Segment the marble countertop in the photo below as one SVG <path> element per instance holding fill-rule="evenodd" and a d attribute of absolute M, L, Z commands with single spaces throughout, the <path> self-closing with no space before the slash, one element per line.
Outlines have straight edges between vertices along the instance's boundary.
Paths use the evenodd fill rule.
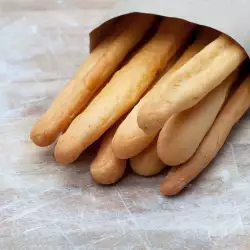
<path fill-rule="evenodd" d="M 34 146 L 29 139 L 29 131 L 34 123 L 46 109 L 57 93 L 73 74 L 88 52 L 88 35 L 87 30 L 93 26 L 116 0 L 0 0 L 0 212 L 0 249 L 139 249 L 173 249 L 178 250 L 187 249 L 198 250 L 205 249 L 250 249 L 250 168 L 250 112 L 245 116 L 235 128 L 225 146 L 211 166 L 186 191 L 176 198 L 163 198 L 158 190 L 165 173 L 153 178 L 140 178 L 130 173 L 117 185 L 110 187 L 102 187 L 95 184 L 90 178 L 88 165 L 92 158 L 91 152 L 87 151 L 78 162 L 69 167 L 61 167 L 53 160 L 53 147 L 40 149 Z"/>

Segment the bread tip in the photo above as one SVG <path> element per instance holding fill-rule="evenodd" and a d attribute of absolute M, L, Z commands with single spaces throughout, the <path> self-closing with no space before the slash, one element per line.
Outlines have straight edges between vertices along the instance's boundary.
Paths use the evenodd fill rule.
<path fill-rule="evenodd" d="M 180 193 L 182 189 L 181 188 L 179 185 L 171 184 L 171 182 L 170 182 L 166 179 L 161 183 L 160 188 L 160 193 L 161 191 L 162 195 L 167 196 L 174 196 Z"/>
<path fill-rule="evenodd" d="M 145 112 L 142 110 L 141 112 L 140 110 L 137 119 L 137 121 L 139 128 L 143 130 L 147 135 L 151 135 L 155 134 L 155 132 L 160 130 L 161 128 L 161 126 L 157 119 L 156 119 L 151 115 L 146 112 Z"/>
<path fill-rule="evenodd" d="M 40 133 L 36 133 L 38 132 L 34 130 L 36 129 L 33 129 L 30 134 L 30 138 L 34 144 L 40 147 L 46 147 L 50 145 L 51 143 L 47 140 L 45 135 Z"/>
<path fill-rule="evenodd" d="M 103 171 L 99 170 L 101 169 L 96 169 L 93 167 L 90 168 L 90 173 L 93 180 L 97 183 L 101 185 L 110 185 L 114 184 L 117 180 L 116 179 L 112 179 L 111 175 L 110 177 L 110 172 L 108 171 L 104 171 L 107 169 L 103 169 Z"/>
<path fill-rule="evenodd" d="M 173 146 L 171 142 L 167 141 L 167 143 L 165 139 L 162 135 L 162 132 L 160 132 L 159 137 L 157 143 L 157 152 L 158 156 L 163 163 L 169 166 L 174 167 L 180 166 L 182 164 L 188 160 L 185 153 L 180 147 L 176 149 L 173 150 Z"/>
<path fill-rule="evenodd" d="M 67 144 L 63 142 L 59 140 L 55 148 L 54 155 L 55 159 L 59 164 L 63 165 L 67 165 L 75 161 L 78 157 L 73 153 L 72 152 L 72 148 Z"/>

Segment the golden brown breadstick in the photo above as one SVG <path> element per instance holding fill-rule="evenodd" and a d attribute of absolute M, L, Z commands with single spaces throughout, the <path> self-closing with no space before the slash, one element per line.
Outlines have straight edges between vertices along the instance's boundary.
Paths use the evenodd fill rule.
<path fill-rule="evenodd" d="M 157 75 L 165 68 L 167 63 L 178 49 L 186 40 L 194 27 L 194 25 L 187 22 L 176 19 L 164 19 L 156 33 L 150 41 L 146 43 L 132 59 L 120 70 L 115 74 L 107 85 L 103 89 L 100 93 L 89 105 L 71 124 L 65 134 L 60 137 L 56 146 L 55 153 L 55 157 L 57 161 L 63 164 L 67 164 L 72 162 L 77 159 L 80 154 L 91 144 L 95 141 L 122 116 L 130 110 L 138 101 L 148 89 Z"/>
<path fill-rule="evenodd" d="M 247 57 L 247 56 L 244 50 L 230 38 L 225 35 L 222 35 L 205 48 L 181 68 L 169 77 L 162 78 L 160 83 L 151 94 L 150 100 L 149 100 L 140 108 L 138 116 L 138 124 L 141 129 L 150 134 L 160 130 L 168 119 L 173 115 L 189 108 L 190 108 L 196 104 L 213 89 L 223 82 Z"/>
<path fill-rule="evenodd" d="M 179 165 L 189 160 L 196 151 L 206 134 L 208 132 L 220 110 L 227 98 L 232 85 L 238 77 L 238 70 L 233 73 L 220 85 L 212 91 L 197 104 L 193 107 L 178 114 L 171 117 L 165 124 L 159 135 L 157 150 L 159 157 L 166 165 L 173 166 Z"/>
<path fill-rule="evenodd" d="M 127 160 L 122 160 L 117 158 L 114 154 L 112 148 L 112 139 L 117 129 L 117 126 L 115 126 L 105 133 L 96 157 L 92 163 L 90 169 L 91 175 L 95 182 L 100 183 L 98 184 L 108 185 L 116 183 L 123 175 L 125 171 L 126 167 Z"/>
<path fill-rule="evenodd" d="M 143 130 L 138 127 L 137 118 L 139 110 L 146 101 L 150 98 L 150 93 L 152 90 L 145 95 L 133 109 L 119 127 L 113 139 L 112 146 L 113 144 L 113 150 L 115 154 L 118 158 L 125 159 L 131 158 L 137 155 L 145 149 L 147 148 L 150 143 L 151 143 L 158 133 L 158 131 L 150 135 L 146 134 Z M 175 71 L 182 67 L 187 61 L 200 51 L 214 39 L 215 39 L 218 32 L 208 28 L 200 27 L 197 36 L 195 40 L 186 50 L 180 58 L 175 63 L 174 59 L 167 68 L 165 78 L 171 74 Z M 154 89 L 160 81 L 159 80 L 153 88 Z M 171 64 L 175 64 L 171 68 Z"/>
<path fill-rule="evenodd" d="M 185 186 L 198 176 L 209 164 L 214 158 L 218 152 L 224 144 L 230 132 L 233 127 L 247 110 L 249 109 L 250 105 L 250 75 L 240 86 L 229 100 L 220 113 L 216 119 L 211 129 L 205 137 L 194 156 L 186 163 L 177 168 L 173 168 L 173 170 L 169 173 L 164 181 L 161 185 L 161 190 L 162 194 L 168 196 L 175 195 L 182 191 Z"/>
<path fill-rule="evenodd" d="M 130 164 L 133 171 L 139 175 L 144 176 L 151 176 L 155 175 L 159 173 L 164 169 L 165 165 L 159 158 L 157 154 L 157 141 L 156 139 L 150 144 L 151 145 L 138 155 L 130 159 Z"/>
<path fill-rule="evenodd" d="M 70 124 L 73 119 L 84 109 L 96 92 L 108 79 L 112 75 L 128 53 L 135 47 L 149 29 L 155 20 L 155 16 L 151 15 L 131 14 L 124 17 L 116 24 L 114 32 L 103 41 L 90 55 L 82 65 L 74 77 L 63 89 L 59 94 L 48 110 L 36 124 L 32 130 L 31 135 L 33 142 L 39 146 L 47 146 L 54 142 L 61 132 L 63 132 Z"/>

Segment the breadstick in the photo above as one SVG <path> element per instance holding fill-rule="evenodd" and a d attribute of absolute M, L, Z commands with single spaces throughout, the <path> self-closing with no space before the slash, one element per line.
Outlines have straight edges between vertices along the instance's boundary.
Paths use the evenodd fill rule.
<path fill-rule="evenodd" d="M 250 106 L 250 75 L 240 86 L 229 100 L 220 113 L 216 119 L 211 129 L 205 137 L 194 156 L 186 163 L 175 169 L 175 168 L 169 173 L 164 181 L 161 185 L 161 190 L 162 194 L 168 196 L 175 195 L 182 191 L 185 186 L 186 186 L 202 172 L 216 156 L 218 152 L 224 144 L 232 128 L 249 108 Z"/>
<path fill-rule="evenodd" d="M 139 175 L 144 176 L 151 176 L 155 175 L 159 173 L 164 169 L 165 165 L 159 158 L 157 154 L 157 140 L 155 139 L 151 144 L 151 145 L 138 155 L 130 159 L 130 164 L 133 171 Z"/>
<path fill-rule="evenodd" d="M 103 89 L 100 93 L 89 105 L 71 124 L 65 134 L 60 137 L 56 146 L 55 153 L 55 157 L 57 161 L 63 164 L 67 164 L 72 162 L 77 159 L 80 154 L 91 144 L 95 141 L 122 116 L 130 110 L 139 100 L 151 85 L 156 76 L 165 68 L 167 63 L 171 58 L 179 47 L 183 44 L 194 27 L 194 25 L 187 22 L 176 19 L 171 20 L 166 18 L 160 25 L 158 30 L 152 39 L 120 70 L 115 74 L 107 85 Z"/>
<path fill-rule="evenodd" d="M 205 48 L 181 68 L 169 77 L 163 77 L 160 84 L 154 90 L 149 100 L 140 108 L 138 116 L 138 124 L 141 129 L 150 134 L 160 130 L 168 119 L 173 115 L 189 108 L 190 108 L 196 104 L 213 89 L 223 82 L 247 57 L 247 56 L 244 50 L 230 38 L 225 35 L 222 35 Z"/>
<path fill-rule="evenodd" d="M 159 135 L 157 150 L 159 157 L 166 165 L 173 166 L 179 165 L 190 159 L 197 149 L 208 131 L 211 127 L 222 106 L 227 98 L 232 85 L 238 77 L 238 70 L 233 73 L 220 85 L 212 91 L 197 104 L 193 107 L 178 114 L 171 117 L 165 124 Z"/>
<path fill-rule="evenodd" d="M 110 130 L 106 132 L 103 138 L 99 149 L 96 157 L 92 163 L 90 169 L 91 175 L 95 182 L 100 183 L 98 184 L 108 185 L 116 183 L 123 175 L 125 171 L 126 167 L 127 160 L 122 160 L 117 158 L 114 154 L 112 148 L 112 139 L 117 129 L 117 126 L 113 126 Z"/>
<path fill-rule="evenodd" d="M 112 75 L 128 53 L 138 44 L 155 20 L 155 16 L 151 15 L 131 14 L 120 19 L 122 20 L 116 24 L 114 33 L 107 37 L 90 55 L 82 65 L 74 77 L 63 89 L 59 94 L 48 110 L 35 125 L 31 133 L 31 138 L 36 145 L 40 146 L 47 146 L 54 142 L 61 132 L 67 129 L 73 119 L 84 109 L 96 92 L 108 79 Z"/>
<path fill-rule="evenodd" d="M 116 156 L 121 159 L 126 159 L 134 157 L 140 153 L 149 146 L 158 133 L 158 131 L 150 135 L 145 133 L 138 125 L 137 120 L 138 113 L 140 109 L 143 105 L 150 97 L 151 89 L 139 102 L 133 109 L 119 127 L 113 139 L 112 146 L 113 144 L 113 150 Z M 168 65 L 165 78 L 183 66 L 186 62 L 199 52 L 214 39 L 219 33 L 209 28 L 200 27 L 197 36 L 194 42 L 190 45 L 179 59 L 172 62 Z M 161 81 L 158 81 L 153 88 L 154 89 Z"/>

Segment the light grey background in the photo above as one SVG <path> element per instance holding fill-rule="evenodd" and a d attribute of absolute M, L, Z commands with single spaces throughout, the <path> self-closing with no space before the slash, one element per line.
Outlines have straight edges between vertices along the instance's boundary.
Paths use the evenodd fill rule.
<path fill-rule="evenodd" d="M 249 113 L 242 119 L 233 132 L 217 159 L 207 171 L 179 197 L 170 199 L 162 197 L 159 192 L 159 185 L 165 174 L 152 178 L 139 178 L 133 175 L 128 176 L 116 186 L 104 188 L 96 185 L 90 178 L 88 166 L 92 157 L 89 150 L 73 167 L 63 168 L 53 160 L 53 147 L 41 149 L 34 146 L 29 139 L 29 131 L 34 123 L 46 109 L 57 93 L 71 76 L 88 52 L 88 32 L 114 2 L 113 0 L 42 0 L 0 0 L 0 31 L 0 209 L 0 249 L 134 249 L 173 249 L 177 250 L 188 249 L 197 250 L 206 249 L 249 249 L 250 227 L 250 173 L 249 169 L 250 159 L 250 150 Z"/>

